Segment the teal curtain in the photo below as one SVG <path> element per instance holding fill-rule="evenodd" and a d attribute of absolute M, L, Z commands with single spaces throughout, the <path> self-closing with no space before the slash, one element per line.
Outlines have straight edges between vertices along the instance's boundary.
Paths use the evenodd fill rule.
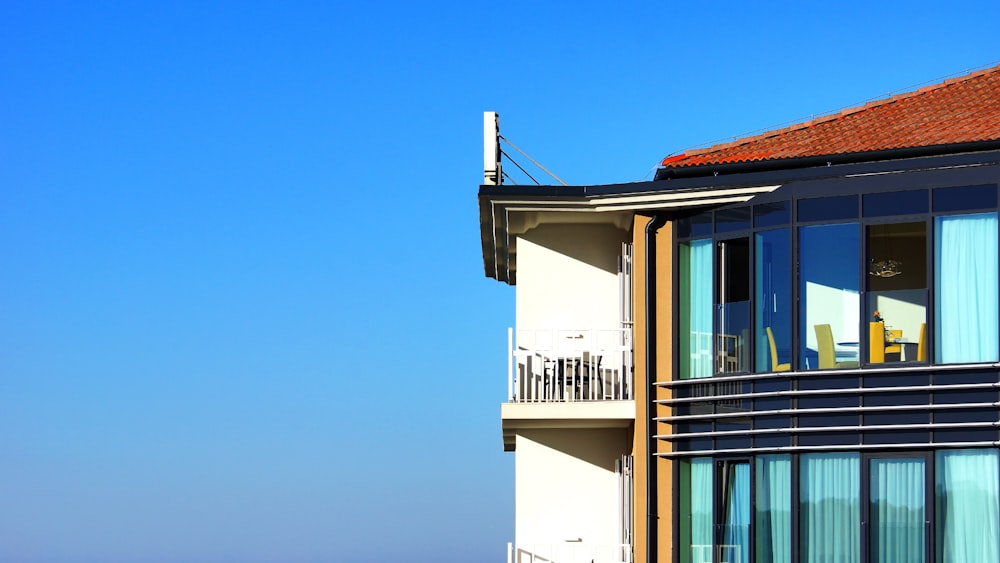
<path fill-rule="evenodd" d="M 757 456 L 756 461 L 756 513 L 755 517 L 756 553 L 756 562 L 791 563 L 791 464 L 789 455 L 775 455 L 773 456 Z"/>
<path fill-rule="evenodd" d="M 936 562 L 941 563 L 963 563 L 975 561 L 1000 561 L 1000 500 L 998 462 L 998 451 L 993 449 L 940 451 L 936 453 L 935 475 L 936 479 Z"/>
<path fill-rule="evenodd" d="M 750 542 L 749 532 L 750 522 L 750 471 L 748 462 L 729 463 L 726 468 L 727 475 L 726 510 L 722 555 L 721 560 L 727 561 L 748 563 Z"/>
<path fill-rule="evenodd" d="M 680 559 L 682 563 L 712 563 L 713 501 L 713 466 L 711 458 L 697 458 L 681 464 L 681 489 L 680 494 L 681 510 L 681 539 L 682 549 Z"/>
<path fill-rule="evenodd" d="M 920 563 L 926 559 L 924 526 L 925 520 L 925 464 L 923 458 L 884 458 L 870 460 L 870 514 L 869 518 L 871 563 Z"/>
<path fill-rule="evenodd" d="M 800 497 L 799 501 L 800 535 L 800 560 L 804 563 L 856 563 L 860 561 L 860 462 L 858 453 L 837 453 L 833 454 L 808 454 L 800 456 Z"/>
<path fill-rule="evenodd" d="M 711 377 L 713 373 L 712 328 L 713 300 L 712 296 L 713 278 L 713 269 L 712 264 L 713 248 L 711 239 L 704 239 L 681 245 L 680 276 L 680 297 L 681 366 L 680 375 L 682 379 Z"/>
<path fill-rule="evenodd" d="M 996 213 L 935 217 L 935 295 L 936 301 L 935 358 L 938 363 L 950 363 L 994 361 L 998 360 L 998 233 Z"/>

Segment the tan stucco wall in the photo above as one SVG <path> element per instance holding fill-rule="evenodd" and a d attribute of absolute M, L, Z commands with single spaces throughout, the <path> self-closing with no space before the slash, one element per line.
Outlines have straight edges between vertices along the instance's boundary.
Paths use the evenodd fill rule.
<path fill-rule="evenodd" d="M 647 379 L 646 351 L 648 347 L 646 309 L 646 252 L 645 230 L 650 218 L 636 216 L 633 228 L 633 259 L 635 370 L 636 419 L 633 446 L 635 463 L 634 536 L 635 563 L 646 563 L 652 560 L 647 555 L 647 505 L 646 501 L 647 463 L 646 437 L 649 430 L 646 419 Z M 656 376 L 658 381 L 668 381 L 672 376 L 673 307 L 672 298 L 672 228 L 669 222 L 656 233 Z M 656 514 L 657 562 L 664 563 L 671 561 L 673 537 L 670 525 L 673 493 L 671 476 L 672 461 L 658 458 L 655 469 L 657 476 L 655 516 Z M 669 426 L 660 423 L 653 431 L 659 434 L 670 432 Z M 657 392 L 657 399 L 668 398 L 668 390 L 660 388 Z M 666 416 L 669 412 L 666 407 L 657 407 L 656 416 Z M 657 441 L 657 451 L 665 451 L 666 443 Z"/>

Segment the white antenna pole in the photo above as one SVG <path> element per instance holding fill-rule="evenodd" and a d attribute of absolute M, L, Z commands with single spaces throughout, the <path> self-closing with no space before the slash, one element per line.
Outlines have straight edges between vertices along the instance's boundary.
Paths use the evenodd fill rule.
<path fill-rule="evenodd" d="M 500 185 L 502 182 L 502 176 L 501 153 L 499 141 L 500 137 L 499 128 L 499 115 L 495 112 L 490 112 L 486 111 L 484 117 L 484 185 Z"/>

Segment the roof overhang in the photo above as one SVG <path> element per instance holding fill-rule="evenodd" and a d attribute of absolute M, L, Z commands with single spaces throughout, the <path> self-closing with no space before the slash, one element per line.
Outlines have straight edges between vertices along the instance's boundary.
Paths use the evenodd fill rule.
<path fill-rule="evenodd" d="M 485 273 L 489 277 L 512 284 L 516 283 L 516 240 L 518 236 L 541 224 L 562 223 L 594 224 L 599 223 L 610 224 L 622 229 L 628 229 L 636 213 L 670 209 L 679 210 L 741 202 L 776 189 L 780 184 L 705 186 L 703 181 L 698 185 L 684 186 L 677 182 L 643 182 L 639 183 L 597 186 L 481 186 L 479 194 L 480 222 Z"/>
<path fill-rule="evenodd" d="M 606 223 L 627 229 L 636 214 L 648 215 L 664 211 L 681 214 L 695 209 L 741 203 L 790 183 L 805 181 L 888 174 L 911 171 L 974 167 L 1000 162 L 1000 147 L 986 144 L 948 147 L 953 150 L 968 149 L 960 153 L 925 155 L 914 152 L 900 151 L 880 155 L 884 159 L 871 162 L 836 162 L 824 160 L 809 162 L 810 166 L 775 169 L 763 164 L 729 174 L 656 180 L 647 182 L 589 186 L 558 186 L 482 185 L 478 191 L 482 250 L 486 276 L 511 284 L 516 284 L 516 237 L 542 223 Z"/>

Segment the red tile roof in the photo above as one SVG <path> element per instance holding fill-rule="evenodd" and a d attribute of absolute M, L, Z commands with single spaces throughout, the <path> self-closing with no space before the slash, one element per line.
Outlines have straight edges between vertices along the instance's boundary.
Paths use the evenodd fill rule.
<path fill-rule="evenodd" d="M 672 169 L 698 166 L 829 155 L 996 140 L 1000 139 L 1000 65 L 910 92 L 894 96 L 795 125 L 703 149 L 697 149 L 665 158 L 660 165 Z"/>

